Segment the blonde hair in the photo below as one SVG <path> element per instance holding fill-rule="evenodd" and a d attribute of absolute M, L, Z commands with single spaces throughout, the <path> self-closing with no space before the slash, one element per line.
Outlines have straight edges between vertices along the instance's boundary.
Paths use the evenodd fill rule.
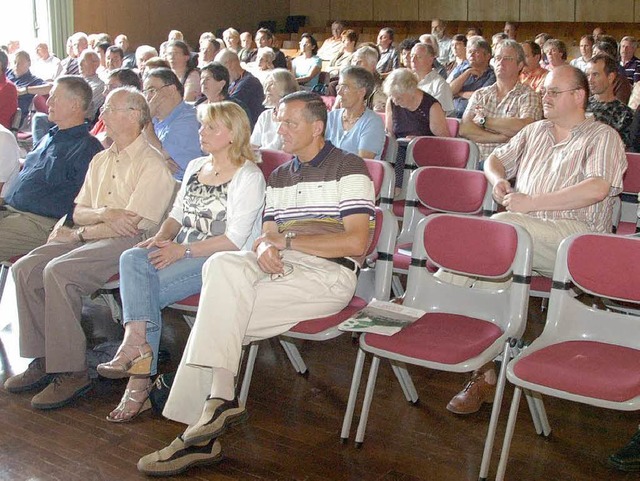
<path fill-rule="evenodd" d="M 229 101 L 200 104 L 197 111 L 198 120 L 203 124 L 211 125 L 216 122 L 218 122 L 225 126 L 232 134 L 232 140 L 229 150 L 229 157 L 232 163 L 237 166 L 242 166 L 245 160 L 249 160 L 255 163 L 257 159 L 251 147 L 250 141 L 251 129 L 249 120 L 245 111 L 236 103 Z"/>

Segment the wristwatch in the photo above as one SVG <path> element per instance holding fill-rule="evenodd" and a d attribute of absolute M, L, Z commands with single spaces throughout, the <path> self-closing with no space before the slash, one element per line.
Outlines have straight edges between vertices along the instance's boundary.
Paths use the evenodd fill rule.
<path fill-rule="evenodd" d="M 486 116 L 483 115 L 479 120 L 478 122 L 480 126 L 484 129 L 486 129 Z"/>
<path fill-rule="evenodd" d="M 182 258 L 189 259 L 193 257 L 192 254 L 191 245 L 188 243 L 187 242 L 185 252 Z"/>
<path fill-rule="evenodd" d="M 285 233 L 285 250 L 290 250 L 291 248 L 291 244 L 292 240 L 296 238 L 298 233 L 289 231 Z"/>
<path fill-rule="evenodd" d="M 81 243 L 85 243 L 86 241 L 83 236 L 84 233 L 86 229 L 85 225 L 75 230 L 75 233 Z"/>

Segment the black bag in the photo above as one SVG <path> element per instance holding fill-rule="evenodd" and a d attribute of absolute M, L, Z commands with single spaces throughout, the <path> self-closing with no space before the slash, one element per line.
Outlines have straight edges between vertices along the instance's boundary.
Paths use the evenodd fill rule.
<path fill-rule="evenodd" d="M 168 398 L 176 373 L 172 372 L 173 373 L 161 374 L 157 377 L 152 386 L 149 394 L 149 398 L 152 405 L 152 409 L 156 414 L 161 415 Z"/>

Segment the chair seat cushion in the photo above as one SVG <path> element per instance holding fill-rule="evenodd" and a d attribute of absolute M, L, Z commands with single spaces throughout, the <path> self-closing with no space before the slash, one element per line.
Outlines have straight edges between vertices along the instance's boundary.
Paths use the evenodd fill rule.
<path fill-rule="evenodd" d="M 636 224 L 631 222 L 625 222 L 621 221 L 618 225 L 617 229 L 616 234 L 621 235 L 630 235 L 635 233 L 636 231 Z"/>
<path fill-rule="evenodd" d="M 399 269 L 403 270 L 408 271 L 411 260 L 411 257 L 401 253 L 399 253 L 399 249 L 403 249 L 411 251 L 412 243 L 406 243 L 398 245 L 393 256 L 393 265 L 394 269 Z"/>
<path fill-rule="evenodd" d="M 199 303 L 200 296 L 200 292 L 192 295 L 173 304 L 171 307 L 178 308 L 180 308 L 180 306 L 191 307 L 198 307 Z"/>
<path fill-rule="evenodd" d="M 514 365 L 514 373 L 521 379 L 562 391 L 578 395 L 616 402 L 622 402 L 640 396 L 640 350 L 592 341 L 568 341 L 543 348 L 517 361 Z"/>
<path fill-rule="evenodd" d="M 438 313 L 428 313 L 423 316 L 393 336 L 385 336 L 366 333 L 366 342 L 369 346 L 426 361 L 436 362 L 444 364 L 456 364 L 477 356 L 494 343 L 504 333 L 498 326 L 490 322 L 456 314 Z"/>
<path fill-rule="evenodd" d="M 359 297 L 354 297 L 346 307 L 339 312 L 330 316 L 302 321 L 292 328 L 291 327 L 290 332 L 294 332 L 302 334 L 317 334 L 334 327 L 353 316 L 360 310 L 367 306 L 367 302 Z"/>

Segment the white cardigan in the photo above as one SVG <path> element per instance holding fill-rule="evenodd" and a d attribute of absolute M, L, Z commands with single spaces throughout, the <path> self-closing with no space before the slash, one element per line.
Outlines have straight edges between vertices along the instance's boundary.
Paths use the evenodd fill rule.
<path fill-rule="evenodd" d="M 253 242 L 261 234 L 262 218 L 264 204 L 266 184 L 263 173 L 258 166 L 253 162 L 246 160 L 233 176 L 229 185 L 227 203 L 227 217 L 225 234 L 227 238 L 241 250 L 251 250 Z M 183 220 L 183 203 L 189 179 L 208 161 L 210 157 L 202 157 L 191 160 L 186 168 L 182 183 L 169 216 L 181 224 Z"/>

